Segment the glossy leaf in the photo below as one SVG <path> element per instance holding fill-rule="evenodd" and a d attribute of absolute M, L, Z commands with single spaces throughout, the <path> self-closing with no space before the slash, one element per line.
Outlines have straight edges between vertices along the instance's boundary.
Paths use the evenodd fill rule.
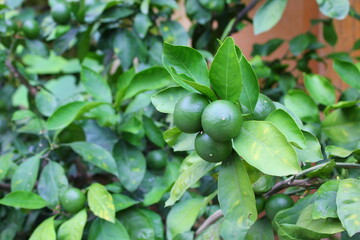
<path fill-rule="evenodd" d="M 240 96 L 242 85 L 242 81 L 240 65 L 238 61 L 238 57 L 236 52 L 234 39 L 228 37 L 222 44 L 218 50 L 211 65 L 209 74 L 210 80 L 212 87 L 217 94 L 221 99 L 228 100 L 234 102 L 236 102 Z"/>
<path fill-rule="evenodd" d="M 11 166 L 12 162 L 13 155 L 12 153 L 8 153 L 1 156 L 0 157 L 0 181 L 5 177 L 7 173 Z"/>
<path fill-rule="evenodd" d="M 264 173 L 277 176 L 284 176 L 297 173 L 301 170 L 298 162 L 296 153 L 292 146 L 288 143 L 285 136 L 271 122 L 263 121 L 246 121 L 243 125 L 240 135 L 234 139 L 234 150 L 250 164 Z"/>
<path fill-rule="evenodd" d="M 136 15 L 134 19 L 134 28 L 137 33 L 138 33 L 141 38 L 144 38 L 147 33 L 147 32 L 149 28 L 152 24 L 150 17 L 148 15 L 140 13 L 136 14 Z"/>
<path fill-rule="evenodd" d="M 210 83 L 207 66 L 206 62 L 202 54 L 195 50 L 191 48 L 183 46 L 177 46 L 166 43 L 164 44 L 162 60 L 164 65 L 175 81 L 181 86 L 191 91 L 194 91 L 175 76 L 172 73 L 171 68 L 174 68 L 178 74 L 185 74 L 196 82 L 209 87 Z"/>
<path fill-rule="evenodd" d="M 185 200 L 178 203 L 172 207 L 166 219 L 166 231 L 167 239 L 172 239 L 179 234 L 189 231 L 195 222 L 200 212 L 200 211 L 204 204 L 203 199 L 199 198 L 194 198 Z"/>
<path fill-rule="evenodd" d="M 279 22 L 281 18 L 287 4 L 287 0 L 268 0 L 259 8 L 254 17 L 254 30 L 255 34 L 259 34 L 261 33 L 269 30 Z"/>
<path fill-rule="evenodd" d="M 106 171 L 115 175 L 116 176 L 118 176 L 118 172 L 116 171 L 117 167 L 117 165 L 113 157 L 108 151 L 101 147 L 95 144 L 87 142 L 73 142 L 75 143 L 71 143 L 68 145 L 86 161 L 93 164 L 98 167 Z"/>
<path fill-rule="evenodd" d="M 304 74 L 304 81 L 306 89 L 307 89 L 314 100 L 324 105 L 330 105 L 334 104 L 336 99 L 336 95 L 335 88 L 328 79 L 320 75 L 310 74 Z"/>
<path fill-rule="evenodd" d="M 317 169 L 313 171 L 306 174 L 306 176 L 311 177 L 317 177 L 326 178 L 332 173 L 334 168 L 336 165 L 334 160 L 327 161 L 324 165 Z"/>
<path fill-rule="evenodd" d="M 149 140 L 157 146 L 161 148 L 162 148 L 165 146 L 165 142 L 163 137 L 162 130 L 158 127 L 155 124 L 153 120 L 145 116 L 143 118 L 145 133 Z"/>
<path fill-rule="evenodd" d="M 321 126 L 324 133 L 332 140 L 337 143 L 344 143 L 356 141 L 360 139 L 360 107 L 355 107 L 340 109 L 335 110 L 324 119 Z"/>
<path fill-rule="evenodd" d="M 316 162 L 321 160 L 324 158 L 321 150 L 321 146 L 319 140 L 311 133 L 306 131 L 302 131 L 304 136 L 306 140 L 306 145 L 304 149 L 295 149 L 297 153 L 298 157 L 299 160 L 303 162 Z"/>
<path fill-rule="evenodd" d="M 220 207 L 226 219 L 235 225 L 248 230 L 257 218 L 257 213 L 255 201 L 255 196 L 253 192 L 251 183 L 242 159 L 237 154 L 233 154 L 226 160 L 222 163 L 219 175 L 218 190 L 218 198 L 220 205 Z"/>
<path fill-rule="evenodd" d="M 169 20 L 171 21 L 161 21 L 159 29 L 165 42 L 177 45 L 183 45 L 185 46 L 189 44 L 189 37 L 187 32 L 184 28 L 179 22 Z"/>
<path fill-rule="evenodd" d="M 40 164 L 42 154 L 38 154 L 24 161 L 16 170 L 14 174 L 11 179 L 11 191 L 32 191 L 32 190 L 35 185 L 38 175 Z"/>
<path fill-rule="evenodd" d="M 152 103 L 158 112 L 167 113 L 173 114 L 175 106 L 178 100 L 182 97 L 190 93 L 185 89 L 181 87 L 170 87 L 163 90 L 162 90 L 153 96 L 151 98 Z"/>
<path fill-rule="evenodd" d="M 357 149 L 353 151 L 340 147 L 333 145 L 330 145 L 326 146 L 325 150 L 329 157 L 336 157 L 345 158 L 349 156 L 353 153 L 360 153 L 360 149 Z"/>
<path fill-rule="evenodd" d="M 77 101 L 66 104 L 60 107 L 51 115 L 47 121 L 47 129 L 50 130 L 56 130 L 65 128 L 78 118 L 79 118 L 85 113 L 94 108 L 98 106 L 103 103 L 95 102 L 86 102 Z"/>
<path fill-rule="evenodd" d="M 141 92 L 150 90 L 159 89 L 165 87 L 169 85 L 171 79 L 169 74 L 168 73 L 164 68 L 160 67 L 152 67 L 138 73 L 134 76 L 126 91 L 124 98 L 125 99 L 131 98 L 132 97 Z"/>
<path fill-rule="evenodd" d="M 169 129 L 164 132 L 164 138 L 168 145 L 172 147 L 174 151 L 184 151 L 193 150 L 194 148 L 194 143 L 196 135 L 197 134 L 188 134 L 184 133 L 181 131 L 176 127 Z"/>
<path fill-rule="evenodd" d="M 110 103 L 112 102 L 112 98 L 111 91 L 108 85 L 101 75 L 96 72 L 93 70 L 87 67 L 83 66 L 82 68 L 81 75 L 81 82 L 85 87 L 87 91 L 94 99 L 98 101 Z"/>
<path fill-rule="evenodd" d="M 139 209 L 134 208 L 124 211 L 120 216 L 120 220 L 127 230 L 128 233 L 131 240 L 155 240 L 155 231 L 153 227 L 153 225 L 150 219 Z"/>
<path fill-rule="evenodd" d="M 314 205 L 310 204 L 302 211 L 297 221 L 296 225 L 313 231 L 318 233 L 327 234 L 334 234 L 340 232 L 342 232 L 344 229 L 341 224 L 339 220 L 335 218 L 319 219 L 313 219 L 312 215 L 314 207 Z"/>
<path fill-rule="evenodd" d="M 313 209 L 312 214 L 312 218 L 315 219 L 338 218 L 337 212 L 336 199 L 338 189 L 340 182 L 341 181 L 335 180 L 331 180 L 321 185 L 317 191 L 317 195 L 315 200 Z"/>
<path fill-rule="evenodd" d="M 319 120 L 319 111 L 316 104 L 313 99 L 304 92 L 300 90 L 290 90 L 284 98 L 284 102 L 286 107 L 288 108 L 302 120 L 305 122 L 318 122 Z"/>
<path fill-rule="evenodd" d="M 32 209 L 40 209 L 46 206 L 47 202 L 35 193 L 22 191 L 13 191 L 1 199 L 0 200 L 0 204 L 17 208 Z"/>
<path fill-rule="evenodd" d="M 359 78 L 360 80 L 360 70 L 352 63 L 339 60 L 335 59 L 333 63 L 333 68 L 344 82 L 355 88 L 360 89 L 360 83 Z"/>
<path fill-rule="evenodd" d="M 307 143 L 303 133 L 296 123 L 294 119 L 285 111 L 281 109 L 277 109 L 267 116 L 265 120 L 266 121 L 272 122 L 284 135 L 290 143 L 299 148 L 303 149 L 305 148 Z"/>
<path fill-rule="evenodd" d="M 191 161 L 192 163 L 193 164 L 180 174 L 180 175 L 177 179 L 171 190 L 169 199 L 166 201 L 165 206 L 171 206 L 182 197 L 186 190 L 198 181 L 205 175 L 213 168 L 215 167 L 215 163 L 210 163 L 203 160 L 197 155 L 193 154 L 189 156 L 188 157 L 187 161 Z"/>
<path fill-rule="evenodd" d="M 115 219 L 115 223 L 113 223 L 100 219 L 96 219 L 92 224 L 89 231 L 89 240 L 116 240 L 121 239 L 126 240 L 130 240 L 130 238 L 125 228 L 120 221 L 116 220 Z"/>
<path fill-rule="evenodd" d="M 354 210 L 360 208 L 360 200 L 359 196 L 360 188 L 360 180 L 352 178 L 341 180 L 336 197 L 337 213 L 342 224 L 346 230 L 350 237 L 356 233 L 360 231 L 360 217 L 359 212 Z"/>
<path fill-rule="evenodd" d="M 56 98 L 53 94 L 46 90 L 42 89 L 43 90 L 39 91 L 35 97 L 35 103 L 37 108 L 40 112 L 43 115 L 49 117 L 47 116 L 51 116 L 57 107 L 58 106 L 58 102 Z"/>
<path fill-rule="evenodd" d="M 68 188 L 68 181 L 64 170 L 61 165 L 53 161 L 49 161 L 47 165 L 43 169 L 40 176 L 37 188 L 40 196 L 49 203 L 50 208 L 54 208 L 59 202 L 59 197 L 62 192 Z"/>
<path fill-rule="evenodd" d="M 146 169 L 146 161 L 143 155 L 140 150 L 124 142 L 119 142 L 114 146 L 113 150 L 113 154 L 117 164 L 117 169 L 119 178 L 124 188 L 131 192 L 136 190 L 140 184 L 144 176 Z"/>
<path fill-rule="evenodd" d="M 138 203 L 140 202 L 138 201 L 133 199 L 126 195 L 120 194 L 113 194 L 112 196 L 116 212 L 126 209 Z"/>
<path fill-rule="evenodd" d="M 59 228 L 58 233 L 58 240 L 69 240 L 67 239 L 76 240 L 81 240 L 82 238 L 84 228 L 87 221 L 87 213 L 85 209 L 79 212 L 69 220 L 68 220 L 62 224 Z"/>
<path fill-rule="evenodd" d="M 242 90 L 240 95 L 239 102 L 243 105 L 252 113 L 255 108 L 258 99 L 259 91 L 260 93 L 258 81 L 255 73 L 252 67 L 248 61 L 245 57 L 246 56 L 242 56 L 240 61 L 240 65 L 242 78 Z"/>
<path fill-rule="evenodd" d="M 151 221 L 153 229 L 154 229 L 155 237 L 154 239 L 157 240 L 163 240 L 164 238 L 164 233 L 163 231 L 164 227 L 163 225 L 161 216 L 157 213 L 148 209 L 140 209 L 141 212 L 145 215 L 146 215 L 147 219 Z"/>
<path fill-rule="evenodd" d="M 300 55 L 303 52 L 307 49 L 310 43 L 309 35 L 307 34 L 302 34 L 298 35 L 290 40 L 289 47 L 290 51 L 296 56 Z"/>
<path fill-rule="evenodd" d="M 338 39 L 337 34 L 335 28 L 335 27 L 332 20 L 328 20 L 330 21 L 324 21 L 323 24 L 323 36 L 327 43 L 328 43 L 332 46 L 335 46 L 337 42 Z"/>
<path fill-rule="evenodd" d="M 251 227 L 247 233 L 246 236 L 245 240 L 275 240 L 274 235 L 270 220 L 268 218 L 264 217 L 259 219 L 251 226 Z"/>
<path fill-rule="evenodd" d="M 339 19 L 339 20 L 343 19 L 348 15 L 350 8 L 350 4 L 348 0 L 316 0 L 316 1 L 319 6 L 321 12 L 325 15 L 329 17 Z"/>
<path fill-rule="evenodd" d="M 115 222 L 115 209 L 113 199 L 111 195 L 106 189 L 103 185 L 97 183 L 93 183 L 89 188 L 87 196 L 88 198 L 88 202 L 90 209 L 94 214 L 100 218 L 101 218 L 113 223 Z"/>
<path fill-rule="evenodd" d="M 39 225 L 36 228 L 30 237 L 30 239 L 28 240 L 56 240 L 56 236 L 54 222 L 54 217 L 50 217 L 44 221 Z"/>

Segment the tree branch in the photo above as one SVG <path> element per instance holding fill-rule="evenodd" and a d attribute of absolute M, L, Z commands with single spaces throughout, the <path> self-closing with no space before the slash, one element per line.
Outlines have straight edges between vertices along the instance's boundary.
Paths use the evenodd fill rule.
<path fill-rule="evenodd" d="M 22 84 L 27 88 L 32 96 L 35 96 L 37 94 L 38 90 L 28 82 L 26 78 L 15 68 L 10 60 L 11 59 L 7 59 L 6 61 L 6 65 L 9 70 L 13 75 L 15 78 L 19 79 Z"/>
<path fill-rule="evenodd" d="M 200 235 L 204 230 L 212 224 L 216 222 L 216 221 L 224 216 L 221 210 L 220 209 L 216 211 L 205 220 L 200 226 L 195 233 L 196 236 Z"/>
<path fill-rule="evenodd" d="M 246 16 L 248 12 L 254 8 L 260 1 L 261 0 L 252 0 L 249 4 L 238 13 L 236 17 L 231 30 L 228 35 L 230 36 L 232 33 L 236 32 L 236 25 Z"/>

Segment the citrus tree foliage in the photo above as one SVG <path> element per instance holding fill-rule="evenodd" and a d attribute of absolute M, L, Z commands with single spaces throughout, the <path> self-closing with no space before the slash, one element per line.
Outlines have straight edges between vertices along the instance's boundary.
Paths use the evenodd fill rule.
<path fill-rule="evenodd" d="M 268 31 L 279 21 L 288 1 L 282 0 L 252 1 L 247 5 L 240 1 L 224 0 L 185 0 L 185 11 L 192 23 L 189 33 L 171 16 L 180 5 L 174 0 L 115 1 L 85 0 L 30 0 L 6 0 L 0 2 L 0 239 L 146 239 L 150 240 L 175 239 L 274 239 L 276 234 L 280 239 L 321 239 L 341 232 L 342 239 L 357 239 L 359 230 L 359 195 L 360 77 L 358 59 L 347 53 L 335 53 L 319 57 L 318 50 L 326 45 L 335 45 L 338 39 L 332 23 L 347 16 L 359 17 L 346 0 L 317 1 L 320 11 L 329 18 L 312 21 L 313 25 L 322 24 L 325 44 L 309 32 L 300 35 L 289 41 L 289 55 L 273 61 L 263 61 L 261 57 L 269 55 L 285 42 L 281 39 L 274 39 L 262 45 L 254 45 L 251 60 L 246 58 L 228 35 L 253 22 L 255 34 Z M 206 105 L 220 101 L 237 112 L 236 131 L 212 128 L 209 119 L 187 134 L 174 119 L 177 102 L 190 94 L 201 96 Z M 332 58 L 331 66 L 349 87 L 344 93 L 335 88 L 329 79 L 312 72 L 307 63 L 313 59 L 319 62 Z M 197 146 L 198 136 L 208 133 L 213 152 L 222 144 L 226 156 L 207 158 Z M 257 4 L 261 5 L 252 20 L 246 14 Z M 296 73 L 285 64 L 284 60 L 296 62 Z M 223 141 L 225 132 L 230 132 L 232 137 Z M 218 132 L 223 142 L 213 141 Z M 358 41 L 352 49 L 360 49 Z"/>

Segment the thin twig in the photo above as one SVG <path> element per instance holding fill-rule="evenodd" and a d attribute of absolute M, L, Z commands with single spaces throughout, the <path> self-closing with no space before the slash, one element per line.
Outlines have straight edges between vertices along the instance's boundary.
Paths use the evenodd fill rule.
<path fill-rule="evenodd" d="M 11 190 L 11 185 L 6 183 L 0 183 L 0 190 L 9 191 Z"/>
<path fill-rule="evenodd" d="M 32 96 L 35 96 L 37 94 L 38 90 L 28 82 L 26 78 L 14 67 L 10 59 L 7 59 L 6 61 L 6 65 L 9 70 L 13 75 L 15 78 L 19 79 L 22 84 L 27 88 Z"/>
<path fill-rule="evenodd" d="M 220 209 L 216 211 L 205 220 L 200 226 L 195 233 L 196 235 L 197 236 L 201 234 L 207 227 L 216 222 L 216 221 L 224 216 L 221 210 Z"/>
<path fill-rule="evenodd" d="M 260 1 L 261 0 L 254 0 L 251 2 L 244 8 L 238 13 L 233 24 L 233 26 L 231 30 L 228 35 L 230 35 L 236 31 L 236 25 L 246 16 L 248 12 L 254 8 Z"/>

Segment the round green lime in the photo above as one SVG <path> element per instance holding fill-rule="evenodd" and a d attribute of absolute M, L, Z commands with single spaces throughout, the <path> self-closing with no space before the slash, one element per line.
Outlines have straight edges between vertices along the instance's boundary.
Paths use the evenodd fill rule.
<path fill-rule="evenodd" d="M 205 108 L 209 103 L 208 99 L 204 96 L 196 93 L 192 93 L 183 97 L 176 103 L 174 111 L 174 124 L 182 131 L 186 133 L 194 133 L 198 132 L 202 130 L 201 121 L 201 116 Z"/>
<path fill-rule="evenodd" d="M 22 29 L 26 37 L 30 39 L 35 39 L 39 37 L 40 32 L 40 28 L 38 22 L 34 20 L 26 20 L 23 24 Z"/>
<path fill-rule="evenodd" d="M 165 150 L 154 150 L 150 152 L 149 153 L 147 156 L 147 164 L 150 169 L 159 170 L 163 169 L 166 167 L 167 161 L 167 154 L 163 151 Z"/>
<path fill-rule="evenodd" d="M 277 194 L 273 195 L 266 200 L 265 204 L 265 208 L 266 214 L 269 219 L 273 219 L 274 217 L 279 211 L 292 207 L 294 203 L 291 197 L 285 194 L 279 193 L 281 194 Z"/>
<path fill-rule="evenodd" d="M 64 2 L 58 2 L 53 5 L 51 9 L 51 15 L 54 20 L 55 21 L 59 24 L 68 24 L 71 16 L 71 9 L 68 4 L 67 4 Z"/>
<path fill-rule="evenodd" d="M 195 141 L 195 150 L 198 155 L 203 159 L 210 162 L 220 162 L 228 158 L 232 151 L 232 145 L 231 141 L 227 141 L 219 142 L 215 141 L 207 134 L 203 132 L 201 132 L 196 136 Z"/>
<path fill-rule="evenodd" d="M 84 206 L 86 200 L 85 197 L 84 193 L 79 189 L 77 188 L 68 188 L 60 197 L 60 201 L 62 208 L 66 211 L 71 213 L 75 213 L 82 209 Z"/>
<path fill-rule="evenodd" d="M 217 100 L 208 105 L 205 109 L 203 113 L 201 118 L 202 126 L 204 130 L 210 137 L 216 141 L 228 141 L 236 136 L 240 133 L 243 122 L 243 118 L 240 109 L 233 103 L 229 101 L 225 100 Z"/>
<path fill-rule="evenodd" d="M 259 97 L 254 110 L 253 117 L 256 120 L 263 120 L 272 112 L 276 109 L 276 108 L 274 104 L 270 98 L 263 94 L 259 94 Z"/>
<path fill-rule="evenodd" d="M 266 199 L 262 196 L 258 196 L 255 198 L 256 202 L 256 208 L 258 213 L 261 213 L 264 209 Z"/>

